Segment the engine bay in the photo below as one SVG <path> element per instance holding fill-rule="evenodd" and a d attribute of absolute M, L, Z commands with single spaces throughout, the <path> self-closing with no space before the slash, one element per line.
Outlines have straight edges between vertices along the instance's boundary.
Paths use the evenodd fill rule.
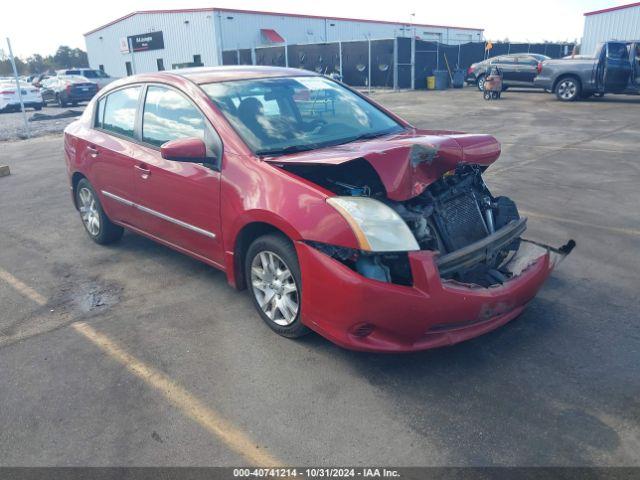
<path fill-rule="evenodd" d="M 507 267 L 520 248 L 522 232 L 526 229 L 526 219 L 521 219 L 516 205 L 510 198 L 502 196 L 494 197 L 485 184 L 482 175 L 484 168 L 474 165 L 464 164 L 447 173 L 431 184 L 420 194 L 406 201 L 395 201 L 388 199 L 383 185 L 374 169 L 363 158 L 343 164 L 327 166 L 290 165 L 286 169 L 323 187 L 341 196 L 367 196 L 383 202 L 397 213 L 407 225 L 418 243 L 420 250 L 438 251 L 438 265 L 442 279 L 484 287 L 502 284 L 515 274 Z M 407 253 L 375 253 L 359 251 L 311 242 L 318 248 L 368 278 L 410 286 L 412 282 Z"/>

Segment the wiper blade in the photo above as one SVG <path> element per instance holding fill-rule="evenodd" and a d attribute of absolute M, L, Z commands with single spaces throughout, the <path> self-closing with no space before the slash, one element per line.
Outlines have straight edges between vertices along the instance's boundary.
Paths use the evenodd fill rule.
<path fill-rule="evenodd" d="M 309 144 L 307 145 L 291 145 L 280 149 L 266 150 L 260 150 L 256 151 L 256 154 L 262 156 L 281 155 L 306 151 L 313 150 L 319 147 L 317 144 Z"/>
<path fill-rule="evenodd" d="M 363 140 L 372 139 L 391 134 L 398 133 L 403 130 L 390 129 L 392 130 L 387 130 L 379 132 L 367 132 L 351 138 L 344 143 L 348 143 Z"/>

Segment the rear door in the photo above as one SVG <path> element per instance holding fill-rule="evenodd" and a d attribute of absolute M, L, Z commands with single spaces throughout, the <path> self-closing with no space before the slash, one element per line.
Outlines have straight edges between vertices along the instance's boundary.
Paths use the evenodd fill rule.
<path fill-rule="evenodd" d="M 136 224 L 147 233 L 198 256 L 222 265 L 223 255 L 220 215 L 220 168 L 200 164 L 162 159 L 159 146 L 168 141 L 183 138 L 201 138 L 207 144 L 208 156 L 216 156 L 219 166 L 222 155 L 222 145 L 219 137 L 202 113 L 188 97 L 173 88 L 162 85 L 149 85 L 146 90 L 141 123 L 141 144 L 134 169 L 135 201 L 138 206 L 136 214 Z"/>
<path fill-rule="evenodd" d="M 605 91 L 615 93 L 624 91 L 628 87 L 633 69 L 630 60 L 631 55 L 629 43 L 621 42 L 609 42 L 606 46 L 606 55 L 604 69 L 604 83 Z"/>
<path fill-rule="evenodd" d="M 517 64 L 516 70 L 517 70 L 516 76 L 519 83 L 523 85 L 533 85 L 533 81 L 537 73 L 538 60 L 530 56 L 526 55 L 524 56 L 520 56 L 516 58 Z"/>
<path fill-rule="evenodd" d="M 497 67 L 501 69 L 503 76 L 503 82 L 508 85 L 518 85 L 517 66 L 516 60 L 514 56 L 505 55 L 505 56 L 498 57 L 494 63 Z"/>
<path fill-rule="evenodd" d="M 134 222 L 134 210 L 131 204 L 133 193 L 133 173 L 135 162 L 135 151 L 137 147 L 135 137 L 136 118 L 143 86 L 137 85 L 116 90 L 103 97 L 97 102 L 94 129 L 91 134 L 81 147 L 90 169 L 89 180 L 98 192 L 102 203 L 109 217 L 123 223 L 130 224 Z"/>

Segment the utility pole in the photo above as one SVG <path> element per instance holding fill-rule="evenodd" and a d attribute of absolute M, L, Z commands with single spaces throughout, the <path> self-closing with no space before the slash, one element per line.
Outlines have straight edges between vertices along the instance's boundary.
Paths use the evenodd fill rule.
<path fill-rule="evenodd" d="M 12 66 L 14 74 L 16 86 L 20 104 L 21 109 L 23 116 L 24 126 L 27 138 L 30 138 L 30 130 L 24 105 L 21 90 L 15 59 L 13 55 L 10 39 L 8 37 L 6 38 L 9 52 L 9 56 Z"/>

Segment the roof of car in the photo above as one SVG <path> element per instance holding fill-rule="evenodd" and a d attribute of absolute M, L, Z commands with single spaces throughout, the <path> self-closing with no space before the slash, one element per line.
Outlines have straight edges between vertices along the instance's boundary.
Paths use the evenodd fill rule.
<path fill-rule="evenodd" d="M 172 70 L 165 73 L 178 75 L 186 78 L 195 83 L 199 84 L 238 80 L 280 77 L 291 76 L 317 76 L 317 73 L 305 70 L 271 66 L 221 66 L 219 67 L 198 67 Z"/>

